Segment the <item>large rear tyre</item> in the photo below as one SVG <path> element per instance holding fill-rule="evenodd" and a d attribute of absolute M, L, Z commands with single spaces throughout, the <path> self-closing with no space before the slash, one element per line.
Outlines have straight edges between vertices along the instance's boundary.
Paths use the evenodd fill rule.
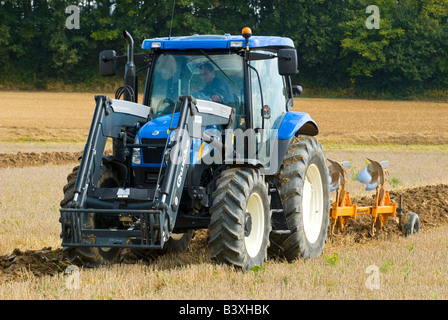
<path fill-rule="evenodd" d="M 210 234 L 209 244 L 211 249 L 211 257 L 214 261 L 227 263 L 243 269 L 248 270 L 255 266 L 262 265 L 267 256 L 267 249 L 269 245 L 269 234 L 271 230 L 271 223 L 270 198 L 268 192 L 268 186 L 259 170 L 246 167 L 240 167 L 223 171 L 220 178 L 216 182 L 216 190 L 213 194 L 212 206 L 210 210 L 211 214 L 211 222 L 209 226 Z"/>
<path fill-rule="evenodd" d="M 97 267 L 101 265 L 113 264 L 113 263 L 117 262 L 120 255 L 120 248 L 112 247 L 79 247 L 68 249 L 68 260 L 73 263 L 79 263 L 87 267 Z M 105 215 L 97 215 L 93 213 L 88 213 L 81 216 L 81 222 L 85 228 L 89 229 L 102 228 L 116 228 L 119 224 L 118 218 Z M 98 187 L 109 188 L 120 186 L 117 172 L 109 165 L 104 164 L 98 181 Z M 76 166 L 73 170 L 67 177 L 68 183 L 63 187 L 64 197 L 60 204 L 62 208 L 66 207 L 69 202 L 74 198 L 74 187 L 76 182 L 79 166 Z M 66 233 L 70 233 L 70 230 L 66 230 Z"/>
<path fill-rule="evenodd" d="M 307 259 L 319 256 L 322 252 L 327 238 L 330 204 L 329 195 L 328 170 L 322 147 L 314 137 L 300 135 L 295 137 L 284 159 L 275 181 L 281 200 L 286 220 L 290 233 L 284 234 L 272 233 L 270 237 L 271 245 L 270 254 L 276 255 L 291 261 L 299 257 Z"/>

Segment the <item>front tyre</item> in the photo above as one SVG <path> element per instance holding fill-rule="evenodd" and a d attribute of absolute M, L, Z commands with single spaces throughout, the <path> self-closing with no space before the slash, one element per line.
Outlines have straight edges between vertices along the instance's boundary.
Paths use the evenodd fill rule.
<path fill-rule="evenodd" d="M 117 262 L 120 255 L 120 248 L 114 247 L 80 247 L 76 248 L 70 248 L 68 251 L 68 260 L 73 263 L 78 262 L 87 267 L 97 267 L 101 265 L 110 264 Z M 115 228 L 120 224 L 117 218 L 112 216 L 90 213 L 82 214 L 81 221 L 85 228 L 90 229 L 94 229 L 98 228 L 102 229 Z M 102 167 L 98 183 L 98 187 L 108 188 L 117 187 L 121 184 L 120 183 L 117 172 L 109 164 L 104 164 Z M 67 178 L 68 183 L 63 187 L 64 197 L 60 204 L 62 208 L 67 207 L 68 203 L 73 200 L 74 194 L 74 189 L 79 169 L 79 165 L 73 169 Z M 70 226 L 63 226 L 66 230 L 66 234 L 71 234 Z M 63 219 L 66 221 L 69 219 Z"/>
<path fill-rule="evenodd" d="M 224 170 L 216 183 L 216 190 L 213 194 L 213 200 L 211 209 L 210 237 L 209 243 L 211 250 L 211 258 L 216 261 L 223 262 L 248 270 L 255 266 L 262 265 L 267 255 L 267 249 L 269 245 L 269 234 L 271 230 L 271 223 L 270 198 L 268 192 L 268 186 L 259 170 L 245 167 Z"/>
<path fill-rule="evenodd" d="M 270 252 L 291 261 L 299 257 L 306 259 L 319 256 L 323 250 L 327 237 L 327 231 L 329 223 L 329 211 L 330 207 L 329 194 L 328 170 L 322 147 L 314 137 L 300 135 L 295 137 L 284 159 L 278 174 L 275 180 L 290 233 L 286 234 L 271 233 L 271 246 Z"/>

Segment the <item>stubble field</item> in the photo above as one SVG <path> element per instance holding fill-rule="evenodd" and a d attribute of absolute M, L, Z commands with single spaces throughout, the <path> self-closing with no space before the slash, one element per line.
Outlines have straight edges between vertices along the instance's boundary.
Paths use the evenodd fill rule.
<path fill-rule="evenodd" d="M 85 143 L 94 107 L 94 95 L 89 93 L 0 92 L 0 211 L 0 299 L 448 299 L 448 136 L 448 103 L 327 99 L 296 99 L 294 110 L 308 112 L 319 125 L 319 140 L 323 145 L 327 158 L 339 161 L 349 160 L 351 164 L 348 187 L 353 199 L 360 202 L 370 198 L 373 193 L 365 191 L 363 185 L 353 179 L 366 163 L 366 158 L 389 161 L 389 186 L 393 200 L 403 193 L 405 209 L 419 214 L 422 223 L 420 235 L 406 238 L 400 235 L 395 221 L 389 221 L 384 231 L 372 239 L 367 233 L 368 220 L 360 218 L 352 220 L 342 236 L 330 238 L 321 257 L 313 260 L 298 260 L 292 263 L 271 259 L 258 271 L 242 272 L 225 265 L 217 265 L 210 261 L 204 232 L 197 232 L 190 249 L 182 254 L 164 256 L 148 262 L 136 261 L 129 254 L 124 254 L 120 264 L 96 269 L 79 269 L 78 286 L 69 286 L 74 274 L 65 273 L 69 264 L 64 260 L 60 244 L 59 204 L 67 175 L 76 164 Z M 379 287 L 372 288 L 368 285 L 372 275 L 368 272 L 370 265 L 378 268 Z"/>

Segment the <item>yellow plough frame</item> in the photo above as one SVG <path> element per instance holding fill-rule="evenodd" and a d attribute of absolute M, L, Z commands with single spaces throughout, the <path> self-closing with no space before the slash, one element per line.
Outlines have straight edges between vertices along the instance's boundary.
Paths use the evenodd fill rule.
<path fill-rule="evenodd" d="M 402 232 L 407 235 L 419 232 L 419 222 L 417 214 L 410 213 L 403 219 L 402 197 L 400 195 L 400 207 L 391 201 L 389 194 L 385 187 L 387 167 L 387 161 L 381 163 L 368 159 L 370 163 L 358 176 L 358 180 L 367 184 L 367 190 L 371 190 L 376 189 L 375 197 L 371 206 L 360 206 L 352 204 L 349 193 L 346 188 L 347 180 L 347 171 L 350 167 L 349 162 L 340 163 L 328 159 L 330 164 L 329 168 L 331 180 L 330 184 L 336 192 L 336 198 L 331 207 L 330 212 L 330 216 L 331 220 L 330 225 L 332 234 L 338 234 L 342 232 L 351 218 L 354 219 L 360 215 L 368 215 L 372 218 L 369 230 L 370 235 L 373 236 L 382 229 L 390 217 L 399 217 L 399 227 Z M 359 179 L 363 172 L 364 179 Z"/>

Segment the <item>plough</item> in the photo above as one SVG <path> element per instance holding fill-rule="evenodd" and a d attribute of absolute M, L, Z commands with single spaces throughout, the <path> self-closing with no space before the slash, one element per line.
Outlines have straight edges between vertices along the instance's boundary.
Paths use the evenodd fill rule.
<path fill-rule="evenodd" d="M 388 161 L 378 162 L 370 159 L 366 159 L 370 162 L 358 175 L 357 180 L 367 185 L 366 190 L 376 190 L 375 196 L 373 202 L 370 206 L 359 206 L 352 203 L 347 187 L 347 172 L 351 165 L 347 160 L 341 163 L 328 159 L 329 163 L 330 180 L 330 191 L 336 191 L 336 198 L 331 207 L 330 212 L 330 225 L 332 234 L 338 234 L 343 231 L 350 219 L 354 219 L 358 216 L 363 215 L 369 215 L 371 219 L 369 231 L 370 235 L 373 236 L 380 232 L 390 217 L 398 217 L 399 221 L 398 226 L 404 235 L 411 235 L 419 232 L 420 224 L 419 219 L 417 214 L 413 212 L 407 214 L 403 214 L 402 194 L 400 200 L 399 206 L 395 203 L 391 201 L 389 194 L 385 187 Z"/>

